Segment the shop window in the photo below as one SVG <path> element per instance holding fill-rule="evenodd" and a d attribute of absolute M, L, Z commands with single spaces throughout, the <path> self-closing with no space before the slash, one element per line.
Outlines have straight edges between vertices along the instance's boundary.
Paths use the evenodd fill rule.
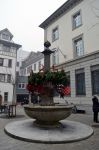
<path fill-rule="evenodd" d="M 97 65 L 92 67 L 91 68 L 91 73 L 92 87 L 92 93 L 93 95 L 98 94 L 99 96 L 99 65 Z"/>
<path fill-rule="evenodd" d="M 8 92 L 4 92 L 4 102 L 8 102 Z"/>
<path fill-rule="evenodd" d="M 83 69 L 78 69 L 80 70 L 76 70 L 75 75 L 75 80 L 76 86 L 75 84 L 76 91 L 76 95 L 79 95 L 77 96 L 82 95 L 86 95 L 85 82 L 85 74 Z"/>

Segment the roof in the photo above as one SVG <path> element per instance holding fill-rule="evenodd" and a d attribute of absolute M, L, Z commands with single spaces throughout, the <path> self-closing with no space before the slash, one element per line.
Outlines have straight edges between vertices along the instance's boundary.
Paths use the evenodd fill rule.
<path fill-rule="evenodd" d="M 59 8 L 50 16 L 43 22 L 38 26 L 44 29 L 50 24 L 57 19 L 62 15 L 68 11 L 69 10 L 76 6 L 76 5 L 82 1 L 84 0 L 69 0 L 67 1 Z"/>
<path fill-rule="evenodd" d="M 12 33 L 6 28 L 2 30 L 1 29 L 0 34 L 4 32 L 8 32 L 12 40 L 13 36 Z"/>
<path fill-rule="evenodd" d="M 41 52 L 37 51 L 39 52 L 31 52 L 29 56 L 25 59 L 22 61 L 22 64 L 21 69 L 30 65 L 34 63 L 35 63 L 45 57 L 44 56 Z"/>
<path fill-rule="evenodd" d="M 1 43 L 7 46 L 12 46 L 17 48 L 18 49 L 22 46 L 13 42 L 2 40 L 0 38 L 0 43 Z"/>

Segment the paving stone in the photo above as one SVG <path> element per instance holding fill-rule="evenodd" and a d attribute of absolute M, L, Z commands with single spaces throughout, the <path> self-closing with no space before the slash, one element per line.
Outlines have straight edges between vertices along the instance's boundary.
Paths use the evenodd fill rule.
<path fill-rule="evenodd" d="M 24 114 L 25 115 L 22 107 L 18 107 L 17 110 L 17 114 L 18 116 L 20 115 L 22 116 L 23 114 L 23 117 L 18 117 L 12 119 L 0 118 L 0 150 L 75 150 L 99 150 L 99 128 L 93 127 L 94 133 L 91 137 L 85 140 L 71 143 L 61 144 L 47 144 L 35 143 L 31 143 L 22 141 L 12 138 L 9 136 L 5 134 L 4 129 L 5 125 L 13 121 L 21 120 L 25 120 L 24 119 L 29 117 L 25 116 L 24 118 Z M 91 126 L 92 126 L 93 122 L 93 117 L 91 112 L 91 114 L 87 113 L 89 114 L 72 114 L 68 119 L 73 121 L 77 121 L 88 125 Z M 86 108 L 90 109 L 90 105 L 89 108 L 88 107 Z"/>

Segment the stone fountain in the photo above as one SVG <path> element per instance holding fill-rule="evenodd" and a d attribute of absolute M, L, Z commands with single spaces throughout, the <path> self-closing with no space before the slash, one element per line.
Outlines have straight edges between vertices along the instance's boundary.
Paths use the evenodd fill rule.
<path fill-rule="evenodd" d="M 59 121 L 64 119 L 68 117 L 72 112 L 72 111 L 73 106 L 71 105 L 58 105 L 54 103 L 53 98 L 53 94 L 54 88 L 51 82 L 50 81 L 50 85 L 49 82 L 45 82 L 47 83 L 44 83 L 44 87 L 43 87 L 44 89 L 43 94 L 42 92 L 41 97 L 42 101 L 41 101 L 40 105 L 35 105 L 31 104 L 27 106 L 24 106 L 25 113 L 30 117 L 36 119 L 35 121 L 35 125 L 36 124 L 40 126 L 44 126 L 43 127 L 54 125 L 55 126 L 59 125 Z M 44 72 L 46 72 L 50 70 L 50 55 L 54 52 L 49 49 L 49 48 L 51 44 L 48 41 L 44 43 L 45 49 L 42 53 L 44 54 Z"/>
<path fill-rule="evenodd" d="M 93 134 L 93 129 L 90 127 L 84 124 L 78 122 L 66 120 L 68 119 L 65 119 L 71 115 L 73 106 L 69 104 L 68 105 L 64 104 L 65 105 L 56 104 L 54 103 L 53 98 L 53 91 L 55 87 L 54 87 L 52 82 L 44 82 L 43 85 L 43 92 L 39 95 L 41 99 L 41 102 L 38 104 L 33 104 L 29 103 L 29 105 L 24 106 L 25 113 L 32 119 L 27 119 L 25 120 L 12 122 L 5 126 L 5 132 L 12 137 L 15 138 L 26 141 L 30 142 L 47 143 L 58 143 L 56 144 L 63 143 L 72 142 L 81 140 L 85 139 L 89 137 Z M 49 48 L 50 47 L 50 43 L 49 42 L 45 42 L 44 47 L 45 45 L 45 49 L 42 53 L 44 54 L 44 72 L 46 72 L 50 70 L 50 54 L 53 53 Z M 34 81 L 32 77 L 32 80 L 30 81 Z M 33 77 L 33 73 L 32 76 Z"/>

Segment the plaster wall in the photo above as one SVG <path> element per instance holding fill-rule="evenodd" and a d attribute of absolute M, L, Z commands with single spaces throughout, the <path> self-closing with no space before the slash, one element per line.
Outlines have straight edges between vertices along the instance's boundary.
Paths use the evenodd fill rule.
<path fill-rule="evenodd" d="M 51 42 L 51 49 L 55 48 L 59 48 L 62 52 L 59 51 L 59 63 L 61 63 L 70 60 L 74 58 L 73 39 L 78 36 L 81 35 L 83 35 L 84 45 L 84 54 L 87 54 L 93 52 L 97 50 L 99 50 L 99 0 L 83 0 L 82 2 L 77 5 L 72 9 L 67 12 L 58 19 L 56 20 L 45 29 L 44 34 L 44 38 L 45 42 L 47 40 Z M 79 11 L 79 10 L 81 11 L 82 23 L 83 24 L 79 27 L 73 30 L 72 27 L 72 17 L 75 13 Z M 52 41 L 52 31 L 57 25 L 59 29 L 59 39 L 53 42 Z M 66 59 L 62 54 L 63 53 L 65 56 L 66 54 Z"/>

